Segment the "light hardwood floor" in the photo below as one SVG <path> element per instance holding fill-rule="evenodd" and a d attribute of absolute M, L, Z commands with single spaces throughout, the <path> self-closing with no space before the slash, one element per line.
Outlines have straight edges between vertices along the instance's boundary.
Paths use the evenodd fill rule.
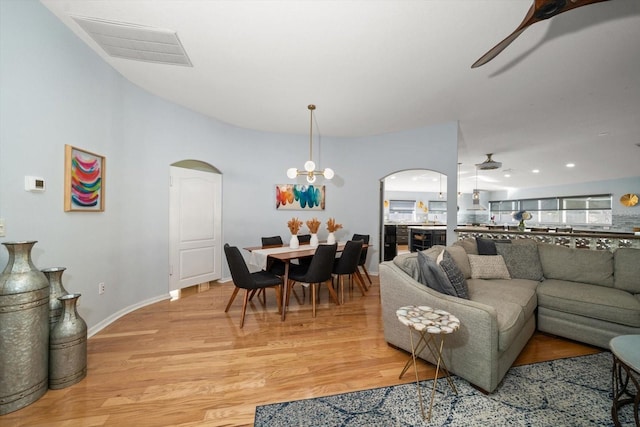
<path fill-rule="evenodd" d="M 286 321 L 280 322 L 273 291 L 268 289 L 266 309 L 255 299 L 248 308 L 244 328 L 239 328 L 242 291 L 228 314 L 223 311 L 233 288 L 232 283 L 213 284 L 209 290 L 198 292 L 197 287 L 184 290 L 181 300 L 159 302 L 126 315 L 88 340 L 88 376 L 80 383 L 61 390 L 49 390 L 45 396 L 28 407 L 0 417 L 0 426 L 237 426 L 252 425 L 256 405 L 307 398 L 410 382 L 415 378 L 407 373 L 401 381 L 397 376 L 409 356 L 405 352 L 389 347 L 383 339 L 377 277 L 372 277 L 374 284 L 364 298 L 358 291 L 345 295 L 345 304 L 338 307 L 328 303 L 326 288 L 322 291 L 316 319 L 312 318 L 310 303 L 300 305 L 293 299 Z M 558 338 L 536 333 L 518 359 L 519 364 L 594 353 L 601 350 Z M 420 378 L 433 377 L 434 366 L 420 360 Z"/>

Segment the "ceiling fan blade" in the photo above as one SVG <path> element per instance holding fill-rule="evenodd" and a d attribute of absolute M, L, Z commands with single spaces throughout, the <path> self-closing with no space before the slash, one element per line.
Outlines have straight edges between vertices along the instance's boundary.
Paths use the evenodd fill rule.
<path fill-rule="evenodd" d="M 532 4 L 520 25 L 507 37 L 491 49 L 474 63 L 470 68 L 476 68 L 490 61 L 495 57 L 514 41 L 526 28 L 536 22 L 537 20 L 534 15 L 536 10 L 536 4 Z"/>
<path fill-rule="evenodd" d="M 491 49 L 481 57 L 473 64 L 472 64 L 471 68 L 476 68 L 481 66 L 492 60 L 494 58 L 515 40 L 526 28 L 526 27 L 513 32 L 513 33 L 499 43 Z"/>
<path fill-rule="evenodd" d="M 537 22 L 548 19 L 561 13 L 583 6 L 609 0 L 534 0 L 534 4 L 530 8 L 521 24 L 516 29 L 513 33 L 499 43 L 474 63 L 470 68 L 476 68 L 487 63 L 494 58 L 508 46 L 528 27 Z"/>

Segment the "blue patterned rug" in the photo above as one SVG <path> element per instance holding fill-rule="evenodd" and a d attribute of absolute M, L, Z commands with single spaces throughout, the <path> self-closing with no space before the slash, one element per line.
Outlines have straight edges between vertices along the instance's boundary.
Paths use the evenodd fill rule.
<path fill-rule="evenodd" d="M 611 380 L 612 356 L 608 351 L 598 354 L 539 363 L 511 368 L 496 391 L 489 395 L 483 394 L 458 377 L 453 377 L 459 395 L 454 394 L 444 378 L 439 380 L 430 424 L 422 420 L 415 383 L 348 393 L 325 397 L 260 406 L 256 408 L 255 427 L 302 426 L 531 426 L 612 426 L 611 415 Z M 634 425 L 632 409 L 628 404 L 620 415 L 623 426 Z M 421 385 L 426 411 L 433 381 L 422 381 Z"/>

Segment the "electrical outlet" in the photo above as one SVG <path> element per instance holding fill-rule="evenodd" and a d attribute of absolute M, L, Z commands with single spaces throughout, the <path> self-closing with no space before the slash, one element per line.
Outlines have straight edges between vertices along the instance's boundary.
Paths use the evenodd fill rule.
<path fill-rule="evenodd" d="M 100 296 L 101 295 L 105 293 L 105 286 L 104 282 L 100 282 L 98 285 L 99 289 L 98 291 Z"/>

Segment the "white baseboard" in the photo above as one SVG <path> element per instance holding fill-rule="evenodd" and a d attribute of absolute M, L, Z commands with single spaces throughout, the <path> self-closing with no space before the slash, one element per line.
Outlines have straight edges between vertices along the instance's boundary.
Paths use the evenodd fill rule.
<path fill-rule="evenodd" d="M 145 306 L 171 298 L 170 294 L 166 294 L 162 295 L 145 300 L 132 305 L 121 310 L 113 314 L 88 330 L 88 337 L 91 337 L 99 332 L 123 316 Z"/>

